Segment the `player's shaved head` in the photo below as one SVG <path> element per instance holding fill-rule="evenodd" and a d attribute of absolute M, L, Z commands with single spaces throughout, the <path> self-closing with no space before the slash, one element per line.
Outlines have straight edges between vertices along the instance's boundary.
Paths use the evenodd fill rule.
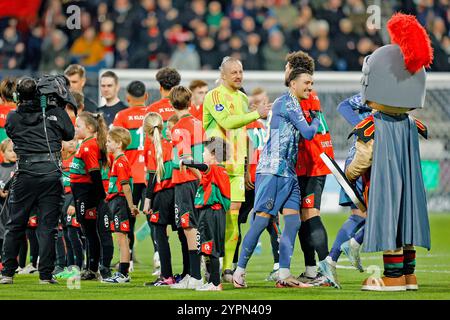
<path fill-rule="evenodd" d="M 238 59 L 233 57 L 227 56 L 225 57 L 224 57 L 220 66 L 219 69 L 222 73 L 227 70 L 228 70 L 231 64 L 236 64 L 236 63 L 241 65 L 242 68 L 242 62 Z"/>
<path fill-rule="evenodd" d="M 233 57 L 228 56 L 223 59 L 221 65 L 219 69 L 221 72 L 221 79 L 223 84 L 230 89 L 234 90 L 238 90 L 242 87 L 243 73 L 243 68 L 242 64 L 240 60 Z"/>

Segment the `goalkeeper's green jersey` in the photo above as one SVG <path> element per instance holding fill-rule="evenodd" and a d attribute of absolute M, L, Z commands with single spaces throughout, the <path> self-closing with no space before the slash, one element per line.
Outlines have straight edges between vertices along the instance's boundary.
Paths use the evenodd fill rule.
<path fill-rule="evenodd" d="M 246 95 L 239 90 L 233 91 L 227 88 L 222 84 L 207 93 L 203 105 L 203 126 L 208 137 L 219 137 L 226 140 L 229 145 L 231 156 L 225 166 L 230 176 L 243 176 L 244 172 L 245 158 L 247 154 L 247 146 L 246 125 L 256 120 L 260 117 L 258 111 L 248 112 L 248 99 Z"/>

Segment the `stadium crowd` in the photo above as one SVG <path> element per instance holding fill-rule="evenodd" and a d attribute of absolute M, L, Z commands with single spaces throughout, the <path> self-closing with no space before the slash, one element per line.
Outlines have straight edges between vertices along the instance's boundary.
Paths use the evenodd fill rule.
<path fill-rule="evenodd" d="M 47 0 L 42 2 L 35 23 L 23 26 L 16 18 L 0 15 L 0 69 L 23 69 L 50 72 L 62 72 L 70 63 L 81 63 L 89 71 L 96 71 L 103 67 L 112 68 L 157 68 L 169 66 L 182 70 L 216 70 L 223 56 L 229 55 L 242 60 L 245 70 L 281 70 L 284 64 L 284 58 L 288 52 L 302 50 L 308 53 L 316 60 L 316 71 L 361 71 L 363 58 L 387 42 L 387 37 L 376 29 L 368 29 L 366 22 L 368 17 L 367 8 L 373 2 L 361 0 L 247 0 L 217 1 L 195 0 L 191 1 L 173 0 L 108 0 L 74 1 Z M 388 17 L 395 11 L 414 14 L 429 33 L 435 56 L 431 71 L 450 71 L 450 9 L 449 0 L 414 0 L 401 1 L 380 1 L 382 17 Z M 68 15 L 66 10 L 72 3 L 81 7 L 81 28 L 70 30 L 66 25 Z"/>

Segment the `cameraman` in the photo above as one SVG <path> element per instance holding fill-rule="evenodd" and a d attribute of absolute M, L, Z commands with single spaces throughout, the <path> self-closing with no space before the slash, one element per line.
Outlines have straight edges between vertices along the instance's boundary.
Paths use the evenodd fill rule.
<path fill-rule="evenodd" d="M 55 243 L 58 219 L 63 202 L 63 188 L 60 169 L 62 140 L 67 141 L 74 139 L 74 127 L 65 109 L 65 102 L 53 103 L 46 107 L 45 124 L 43 117 L 43 110 L 40 104 L 40 92 L 34 79 L 26 77 L 18 81 L 17 88 L 18 109 L 8 114 L 5 128 L 7 136 L 12 139 L 18 159 L 17 171 L 12 181 L 9 199 L 10 217 L 7 223 L 3 248 L 3 268 L 0 284 L 12 284 L 15 271 L 18 265 L 17 258 L 20 242 L 24 237 L 30 211 L 39 209 L 37 234 L 39 245 L 39 271 L 41 284 L 57 283 L 52 276 L 55 260 Z M 56 83 L 55 94 L 64 93 L 66 98 L 72 101 L 65 79 Z M 44 129 L 46 125 L 47 135 Z"/>

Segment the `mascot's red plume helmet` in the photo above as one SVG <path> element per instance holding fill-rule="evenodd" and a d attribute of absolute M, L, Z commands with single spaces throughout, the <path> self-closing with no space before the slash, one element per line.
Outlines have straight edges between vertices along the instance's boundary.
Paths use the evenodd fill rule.
<path fill-rule="evenodd" d="M 415 109 L 416 108 L 423 108 L 425 97 L 425 84 L 426 76 L 425 67 L 429 67 L 433 59 L 433 50 L 431 46 L 430 41 L 425 29 L 420 25 L 414 16 L 397 13 L 388 22 L 388 30 L 393 44 L 382 46 L 372 54 L 365 58 L 362 70 L 363 74 L 361 91 L 363 102 L 370 101 L 391 107 Z"/>

